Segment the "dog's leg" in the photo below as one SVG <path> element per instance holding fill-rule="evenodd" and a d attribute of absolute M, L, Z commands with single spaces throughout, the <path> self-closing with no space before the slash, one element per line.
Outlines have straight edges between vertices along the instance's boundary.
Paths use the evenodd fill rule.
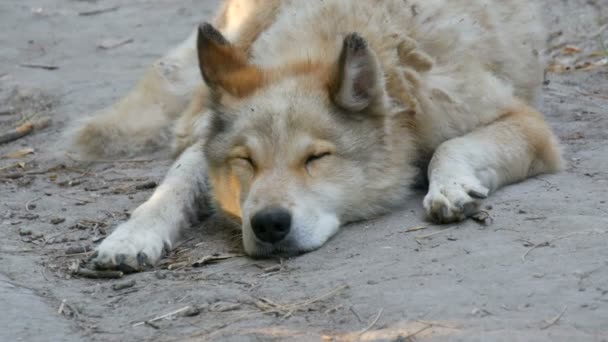
<path fill-rule="evenodd" d="M 197 30 L 195 28 L 188 38 L 150 66 L 142 79 L 125 97 L 115 104 L 101 111 L 78 127 L 74 135 L 74 146 L 82 158 L 88 159 L 100 157 L 128 156 L 143 152 L 155 151 L 169 143 L 173 124 L 185 110 L 190 113 L 189 104 L 200 100 L 191 98 L 200 94 L 199 89 L 204 88 L 198 65 L 198 57 L 196 45 Z M 271 24 L 280 6 L 280 0 L 226 0 L 214 21 L 227 39 L 244 51 L 248 51 L 252 43 L 263 30 Z M 183 125 L 178 123 L 178 134 L 189 134 L 188 130 L 182 129 Z M 182 148 L 189 138 L 176 142 L 176 149 Z"/>
<path fill-rule="evenodd" d="M 149 67 L 145 75 L 139 82 L 125 97 L 115 104 L 103 110 L 85 122 L 75 133 L 75 146 L 83 158 L 110 157 L 122 155 L 131 155 L 144 151 L 153 151 L 169 142 L 171 126 L 173 122 L 186 107 L 193 93 L 202 82 L 199 71 L 195 44 L 197 31 L 193 31 L 187 39 Z"/>
<path fill-rule="evenodd" d="M 508 111 L 496 121 L 489 125 L 474 131 L 465 136 L 448 140 L 438 147 L 429 165 L 429 191 L 424 200 L 424 206 L 429 217 L 436 221 L 444 223 L 462 220 L 477 212 L 480 200 L 485 198 L 493 191 L 506 184 L 519 181 L 540 173 L 557 171 L 563 166 L 559 148 L 554 136 L 541 115 L 533 109 L 522 104 Z"/>
<path fill-rule="evenodd" d="M 128 221 L 118 226 L 111 235 L 104 240 L 98 247 L 92 262 L 97 268 L 113 268 L 138 270 L 148 265 L 153 265 L 162 257 L 163 251 L 168 251 L 178 239 L 182 230 L 192 224 L 206 211 L 210 210 L 207 194 L 206 181 L 206 166 L 201 144 L 197 143 L 186 149 L 173 165 L 162 183 L 148 200 L 136 209 Z"/>

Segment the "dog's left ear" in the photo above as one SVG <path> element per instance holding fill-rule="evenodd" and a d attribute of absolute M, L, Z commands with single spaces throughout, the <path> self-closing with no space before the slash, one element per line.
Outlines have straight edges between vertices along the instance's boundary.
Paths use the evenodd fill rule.
<path fill-rule="evenodd" d="M 219 92 L 224 91 L 235 97 L 241 97 L 246 96 L 262 85 L 264 77 L 262 71 L 248 62 L 245 54 L 226 40 L 222 34 L 209 23 L 205 23 L 199 26 L 197 44 L 200 71 L 205 82 L 213 92 Z"/>
<path fill-rule="evenodd" d="M 359 112 L 369 108 L 376 101 L 382 96 L 382 73 L 378 62 L 374 53 L 368 45 L 365 39 L 356 33 L 352 33 L 345 37 L 338 63 L 338 68 L 337 73 L 330 90 L 334 102 L 339 106 L 347 110 L 354 112 Z"/>

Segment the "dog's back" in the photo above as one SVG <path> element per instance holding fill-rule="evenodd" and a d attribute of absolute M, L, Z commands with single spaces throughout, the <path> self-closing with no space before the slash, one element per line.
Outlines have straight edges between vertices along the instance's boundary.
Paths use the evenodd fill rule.
<path fill-rule="evenodd" d="M 435 98 L 466 103 L 471 112 L 484 113 L 490 111 L 487 102 L 510 98 L 512 85 L 515 95 L 529 102 L 535 101 L 542 78 L 542 67 L 538 57 L 543 48 L 544 36 L 535 6 L 526 0 L 503 1 L 461 0 L 366 1 L 346 0 L 327 0 L 323 2 L 232 0 L 225 3 L 216 21 L 227 36 L 250 55 L 253 63 L 263 66 L 274 66 L 304 59 L 334 62 L 338 55 L 344 34 L 357 31 L 369 41 L 390 79 L 396 68 L 408 68 L 407 77 L 419 79 L 429 88 L 442 89 Z M 188 109 L 189 98 L 201 96 L 205 91 L 198 75 L 193 33 L 189 39 L 155 63 L 141 82 L 126 98 L 92 118 L 76 133 L 76 142 L 85 157 L 127 155 L 164 146 L 175 132 L 182 141 L 179 151 L 195 140 L 197 121 L 205 104 L 198 97 Z M 403 94 L 403 87 L 391 85 L 396 97 L 404 97 L 410 103 L 415 96 L 426 98 L 431 94 Z M 459 130 L 447 135 L 459 134 L 487 121 L 477 116 Z M 481 72 L 489 69 L 502 84 L 499 88 L 493 80 L 478 79 Z M 421 103 L 422 108 L 433 120 L 440 119 L 433 112 L 442 108 Z M 406 40 L 410 44 L 408 56 L 400 56 L 397 47 Z M 429 145 L 435 145 L 442 139 L 432 139 Z M 177 119 L 177 131 L 171 133 Z M 453 118 L 461 122 L 467 118 Z"/>

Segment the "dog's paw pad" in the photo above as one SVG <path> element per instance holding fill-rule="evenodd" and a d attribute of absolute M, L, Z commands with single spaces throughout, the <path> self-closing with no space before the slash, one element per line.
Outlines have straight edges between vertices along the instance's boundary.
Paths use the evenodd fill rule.
<path fill-rule="evenodd" d="M 121 226 L 100 244 L 91 258 L 90 262 L 95 268 L 102 269 L 117 269 L 126 272 L 134 272 L 143 270 L 154 266 L 166 252 L 170 248 L 169 244 L 158 235 L 151 230 L 147 229 L 134 229 L 128 225 L 131 223 L 127 222 L 125 227 Z"/>
<path fill-rule="evenodd" d="M 438 223 L 448 223 L 461 221 L 475 214 L 479 211 L 480 200 L 486 198 L 489 193 L 488 189 L 473 182 L 455 182 L 440 184 L 435 183 L 430 186 L 428 194 L 425 197 L 423 204 L 429 218 Z"/>

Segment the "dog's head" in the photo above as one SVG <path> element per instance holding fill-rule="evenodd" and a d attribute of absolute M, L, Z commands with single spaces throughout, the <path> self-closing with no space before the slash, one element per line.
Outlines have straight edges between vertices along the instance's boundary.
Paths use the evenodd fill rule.
<path fill-rule="evenodd" d="M 399 165 L 391 165 L 391 142 L 387 141 L 386 113 L 388 100 L 385 93 L 383 75 L 375 55 L 364 39 L 354 33 L 345 37 L 341 51 L 334 62 L 324 64 L 315 60 L 264 69 L 251 65 L 244 54 L 231 45 L 217 30 L 207 23 L 199 29 L 198 48 L 201 73 L 210 90 L 210 108 L 205 146 L 209 175 L 215 198 L 223 210 L 241 218 L 245 250 L 251 255 L 267 255 L 274 252 L 296 254 L 317 248 L 335 234 L 343 223 L 368 217 L 384 210 L 393 198 L 388 193 L 400 187 L 391 179 L 381 179 L 393 176 L 382 169 Z"/>

